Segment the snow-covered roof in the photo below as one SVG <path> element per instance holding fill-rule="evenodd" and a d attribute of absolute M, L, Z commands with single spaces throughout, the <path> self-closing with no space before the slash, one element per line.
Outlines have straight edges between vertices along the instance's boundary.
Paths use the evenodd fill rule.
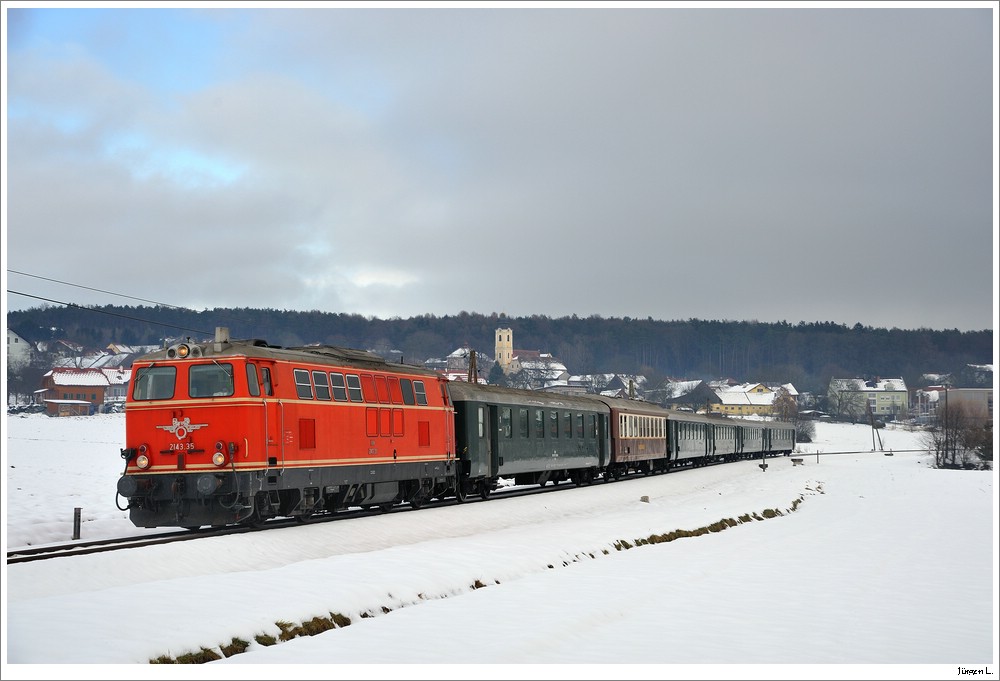
<path fill-rule="evenodd" d="M 78 369 L 56 368 L 44 375 L 51 378 L 54 385 L 61 386 L 109 386 L 109 380 L 103 371 L 95 369 Z"/>
<path fill-rule="evenodd" d="M 831 379 L 831 389 L 840 392 L 848 391 L 869 392 L 903 392 L 907 391 L 906 385 L 902 378 L 882 378 L 871 380 L 856 378 L 839 379 L 837 378 Z"/>
<path fill-rule="evenodd" d="M 109 385 L 127 385 L 131 376 L 131 369 L 124 369 L 120 368 L 107 368 L 101 369 L 107 380 Z"/>

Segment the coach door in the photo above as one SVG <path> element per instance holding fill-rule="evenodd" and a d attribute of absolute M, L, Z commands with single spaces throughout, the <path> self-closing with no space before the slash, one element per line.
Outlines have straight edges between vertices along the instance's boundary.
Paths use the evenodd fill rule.
<path fill-rule="evenodd" d="M 488 415 L 487 422 L 484 424 L 486 437 L 483 444 L 486 448 L 490 463 L 490 477 L 495 477 L 499 475 L 499 468 L 501 464 L 499 456 L 499 420 L 498 407 L 495 405 L 489 405 L 488 409 L 484 410 Z"/>
<path fill-rule="evenodd" d="M 601 468 L 606 468 L 611 462 L 610 448 L 609 417 L 605 414 L 598 414 L 596 415 L 591 415 L 591 419 L 596 419 L 596 435 L 598 442 L 599 459 Z"/>

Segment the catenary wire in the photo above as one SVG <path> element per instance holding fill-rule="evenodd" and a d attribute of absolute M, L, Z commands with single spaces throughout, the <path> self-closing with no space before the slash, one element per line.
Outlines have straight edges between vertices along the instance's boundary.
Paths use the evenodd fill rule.
<path fill-rule="evenodd" d="M 163 327 L 178 329 L 211 336 L 213 332 L 170 324 L 163 323 L 137 317 L 79 305 L 71 303 L 33 295 L 7 289 L 6 292 L 10 294 L 23 296 L 87 311 L 100 313 L 135 321 Z"/>

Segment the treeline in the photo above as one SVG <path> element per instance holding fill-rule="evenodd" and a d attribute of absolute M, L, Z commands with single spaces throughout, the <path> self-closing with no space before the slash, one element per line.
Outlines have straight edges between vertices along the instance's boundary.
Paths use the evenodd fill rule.
<path fill-rule="evenodd" d="M 375 350 L 383 355 L 396 350 L 408 364 L 445 356 L 464 345 L 492 357 L 496 328 L 512 328 L 515 349 L 536 350 L 554 355 L 573 374 L 608 373 L 643 374 L 655 384 L 664 378 L 691 379 L 731 378 L 738 381 L 791 382 L 801 391 L 824 392 L 831 377 L 903 377 L 910 387 L 919 387 L 924 373 L 968 375 L 967 366 L 993 363 L 993 331 L 907 330 L 844 325 L 828 322 L 777 323 L 689 320 L 681 321 L 623 318 L 484 315 L 464 312 L 451 316 L 426 315 L 405 319 L 379 319 L 353 314 L 233 308 L 202 311 L 150 306 L 108 306 L 89 308 L 46 307 L 8 313 L 8 327 L 30 342 L 66 339 L 89 348 L 105 348 L 109 344 L 150 345 L 180 338 L 211 339 L 217 326 L 229 327 L 232 338 L 259 338 L 274 345 L 291 346 L 317 343 Z"/>

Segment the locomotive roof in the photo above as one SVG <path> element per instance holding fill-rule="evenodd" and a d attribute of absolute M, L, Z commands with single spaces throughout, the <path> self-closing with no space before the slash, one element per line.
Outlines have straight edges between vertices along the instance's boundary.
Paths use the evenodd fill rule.
<path fill-rule="evenodd" d="M 290 347 L 274 346 L 258 339 L 215 342 L 188 342 L 187 346 L 200 348 L 202 359 L 216 359 L 224 357 L 244 356 L 250 358 L 267 359 L 341 366 L 379 371 L 417 373 L 432 376 L 438 376 L 436 372 L 425 367 L 415 365 L 389 362 L 379 355 L 368 351 L 329 345 L 314 345 Z M 137 361 L 161 361 L 169 359 L 168 352 L 169 348 L 163 348 L 139 357 Z M 196 361 L 199 357 L 190 357 L 182 361 Z"/>

